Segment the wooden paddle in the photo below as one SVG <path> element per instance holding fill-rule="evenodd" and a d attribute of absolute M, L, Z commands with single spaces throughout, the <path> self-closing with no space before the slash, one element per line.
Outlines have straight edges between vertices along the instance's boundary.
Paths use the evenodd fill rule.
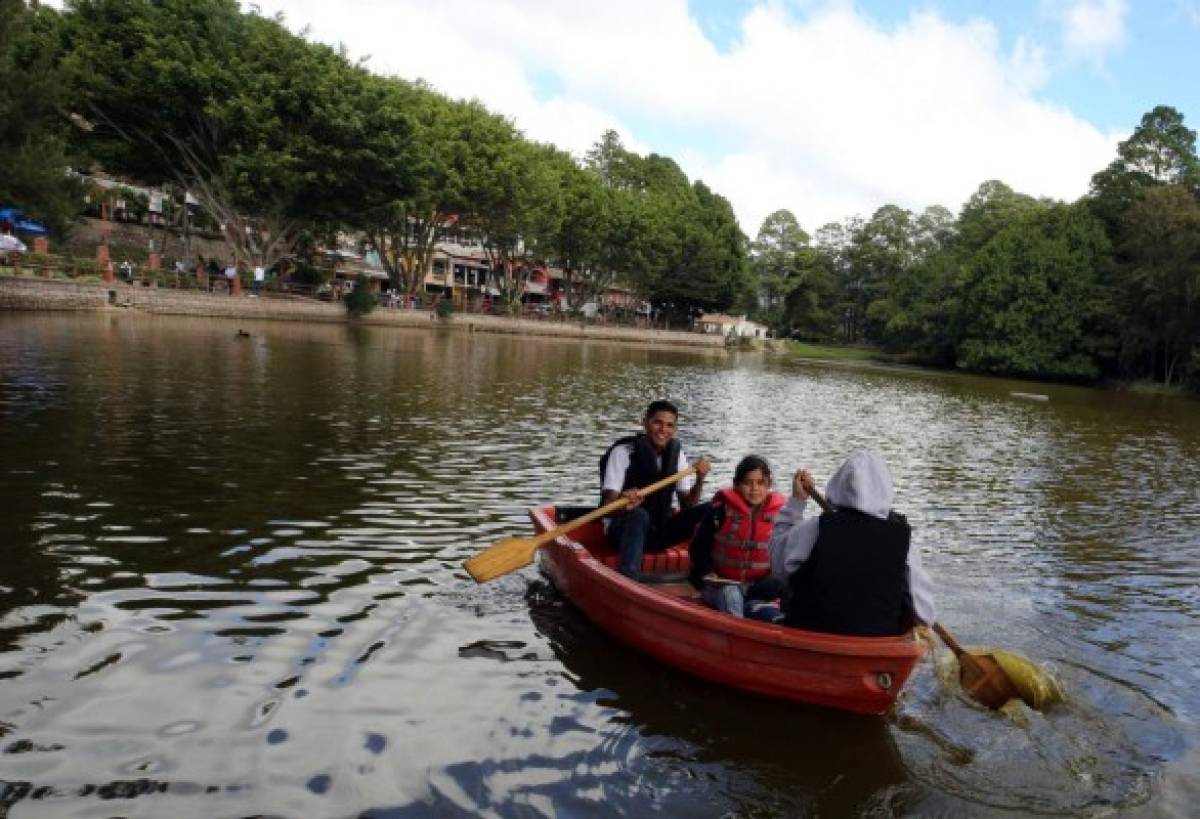
<path fill-rule="evenodd" d="M 1012 699 L 1023 697 L 1008 675 L 992 655 L 983 653 L 970 653 L 963 649 L 950 632 L 939 623 L 933 623 L 932 628 L 955 655 L 959 663 L 960 673 L 960 683 L 965 693 L 988 708 L 996 710 Z"/>
<path fill-rule="evenodd" d="M 590 522 L 624 508 L 631 502 L 627 497 L 621 497 L 582 516 L 532 538 L 510 538 L 500 541 L 464 562 L 464 567 L 474 580 L 483 583 L 531 564 L 537 549 L 556 538 Z M 696 471 L 694 465 L 639 490 L 640 494 L 645 497 L 677 482 Z"/>
<path fill-rule="evenodd" d="M 1011 699 L 1024 696 L 992 655 L 983 653 L 972 654 L 963 649 L 950 632 L 939 623 L 933 623 L 932 628 L 955 655 L 959 663 L 961 686 L 968 696 L 990 709 L 998 709 Z M 831 511 L 832 507 L 820 492 L 813 488 L 808 493 L 824 511 Z M 1036 703 L 1025 698 L 1030 707 L 1037 707 Z"/>

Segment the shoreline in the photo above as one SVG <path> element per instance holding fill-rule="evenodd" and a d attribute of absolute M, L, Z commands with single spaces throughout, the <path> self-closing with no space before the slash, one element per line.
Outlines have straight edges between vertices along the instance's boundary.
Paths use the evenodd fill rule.
<path fill-rule="evenodd" d="M 119 281 L 111 284 L 29 277 L 0 276 L 0 311 L 23 312 L 131 312 L 160 315 L 353 324 L 432 329 L 448 329 L 471 332 L 633 342 L 641 344 L 725 350 L 724 337 L 690 332 L 583 324 L 575 322 L 525 319 L 466 313 L 453 315 L 448 319 L 439 319 L 430 311 L 379 307 L 363 318 L 350 318 L 341 303 L 315 301 L 304 297 L 242 296 L 131 285 Z"/>

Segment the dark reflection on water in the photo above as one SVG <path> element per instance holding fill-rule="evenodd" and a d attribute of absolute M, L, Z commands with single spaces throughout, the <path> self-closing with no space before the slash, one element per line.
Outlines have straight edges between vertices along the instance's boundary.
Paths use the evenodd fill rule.
<path fill-rule="evenodd" d="M 643 797 L 636 780 L 648 776 L 643 767 L 655 770 L 654 778 L 675 783 L 658 795 L 667 815 L 733 815 L 752 809 L 763 815 L 852 815 L 868 810 L 902 814 L 913 800 L 903 760 L 887 723 L 883 719 L 866 718 L 734 695 L 724 689 L 668 671 L 597 633 L 576 610 L 539 591 L 530 609 L 534 624 L 550 645 L 578 695 L 612 710 L 607 723 L 595 729 L 604 737 L 584 766 L 604 769 L 614 747 L 639 747 L 644 760 L 629 773 L 632 781 L 598 776 L 595 787 L 604 793 L 604 803 L 623 815 L 636 815 Z"/>
<path fill-rule="evenodd" d="M 1200 794 L 1197 720 L 1200 692 L 1200 403 L 908 371 L 824 366 L 776 359 L 451 333 L 116 316 L 1 316 L 0 335 L 0 801 L 16 815 L 561 816 L 630 815 L 1188 815 Z M 745 452 L 766 454 L 783 476 L 802 463 L 826 477 L 853 446 L 883 451 L 939 592 L 944 620 L 967 642 L 992 642 L 1046 662 L 1071 693 L 1068 704 L 1046 715 L 978 711 L 943 682 L 945 653 L 919 668 L 896 715 L 881 721 L 748 699 L 664 669 L 608 640 L 527 571 L 478 588 L 461 571 L 460 560 L 504 536 L 526 531 L 529 504 L 593 502 L 598 454 L 658 394 L 680 401 L 687 449 L 712 454 L 722 483 Z"/>

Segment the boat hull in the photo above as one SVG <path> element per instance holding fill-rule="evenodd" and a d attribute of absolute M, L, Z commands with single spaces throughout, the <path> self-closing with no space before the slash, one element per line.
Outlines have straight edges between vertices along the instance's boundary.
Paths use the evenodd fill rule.
<path fill-rule="evenodd" d="M 541 568 L 560 592 L 598 626 L 629 645 L 677 669 L 714 682 L 768 697 L 813 704 L 864 714 L 882 714 L 892 706 L 927 646 L 911 634 L 881 638 L 851 637 L 812 632 L 735 617 L 711 609 L 680 588 L 633 582 L 605 564 L 613 562 L 597 524 L 590 524 L 545 545 L 540 551 Z M 530 510 L 535 530 L 543 533 L 558 525 L 553 506 Z"/>

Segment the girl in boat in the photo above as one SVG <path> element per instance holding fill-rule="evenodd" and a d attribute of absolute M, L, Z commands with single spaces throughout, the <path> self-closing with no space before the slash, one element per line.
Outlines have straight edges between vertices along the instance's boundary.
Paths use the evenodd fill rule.
<path fill-rule="evenodd" d="M 733 486 L 717 492 L 689 547 L 691 566 L 689 579 L 710 606 L 729 614 L 772 622 L 782 619 L 782 613 L 776 602 L 784 590 L 783 584 L 770 578 L 769 545 L 776 515 L 785 504 L 785 499 L 780 493 L 772 491 L 772 474 L 767 460 L 755 455 L 749 455 L 741 460 L 735 470 Z"/>
<path fill-rule="evenodd" d="M 861 450 L 853 452 L 826 485 L 826 497 L 832 509 L 816 518 L 804 519 L 804 506 L 813 489 L 812 478 L 803 469 L 795 473 L 792 495 L 779 515 L 770 544 L 772 576 L 787 583 L 786 624 L 808 630 L 846 635 L 879 636 L 900 634 L 919 624 L 932 624 L 936 617 L 931 581 L 921 566 L 919 550 L 910 547 L 910 528 L 904 516 L 892 511 L 893 483 L 885 462 L 875 453 Z"/>

